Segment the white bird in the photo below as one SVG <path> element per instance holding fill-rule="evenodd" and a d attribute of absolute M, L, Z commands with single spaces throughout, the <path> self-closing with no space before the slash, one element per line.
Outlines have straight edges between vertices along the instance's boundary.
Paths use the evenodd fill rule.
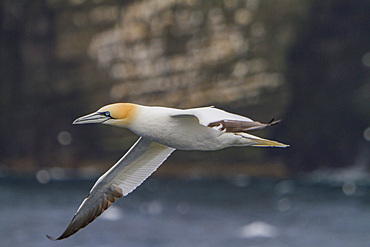
<path fill-rule="evenodd" d="M 264 124 L 252 120 L 246 117 L 234 114 L 212 107 L 207 107 L 187 109 L 179 109 L 163 107 L 146 106 L 128 103 L 118 103 L 105 106 L 93 113 L 76 119 L 73 124 L 101 123 L 129 129 L 140 138 L 120 160 L 98 179 L 78 209 L 70 223 L 59 238 L 47 237 L 52 240 L 59 240 L 69 237 L 90 223 L 118 199 L 130 193 L 151 175 L 167 158 L 175 149 L 184 150 L 193 150 L 212 151 L 234 146 L 281 147 L 288 147 L 289 145 L 251 135 L 245 132 L 257 130 L 277 124 L 280 120 Z"/>

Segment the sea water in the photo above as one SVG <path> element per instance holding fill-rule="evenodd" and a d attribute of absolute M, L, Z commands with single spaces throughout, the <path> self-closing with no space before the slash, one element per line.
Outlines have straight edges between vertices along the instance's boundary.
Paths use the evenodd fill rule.
<path fill-rule="evenodd" d="M 61 246 L 94 246 L 105 247 L 110 246 L 151 247 L 155 246 L 182 247 L 193 246 L 216 247 L 220 246 L 235 247 L 256 246 L 285 247 L 295 246 L 304 247 L 322 246 L 329 247 L 362 247 L 370 246 L 370 187 L 366 185 L 356 185 L 355 190 L 346 191 L 345 187 L 341 186 L 309 184 L 294 180 L 284 181 L 258 180 L 242 176 L 226 180 L 168 180 L 151 178 L 131 194 L 119 200 L 91 224 L 67 239 L 55 242 L 48 240 L 45 234 L 57 237 L 62 233 L 93 184 L 94 180 L 80 180 L 51 181 L 45 184 L 38 183 L 36 179 L 20 179 L 0 178 L 0 247 Z"/>

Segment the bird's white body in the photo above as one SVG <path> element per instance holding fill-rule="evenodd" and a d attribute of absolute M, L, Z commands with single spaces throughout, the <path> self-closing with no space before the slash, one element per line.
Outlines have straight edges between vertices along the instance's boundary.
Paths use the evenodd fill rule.
<path fill-rule="evenodd" d="M 236 135 L 232 133 L 224 132 L 220 131 L 215 128 L 206 127 L 206 126 L 199 123 L 200 120 L 194 117 L 194 114 L 200 115 L 205 112 L 222 111 L 212 107 L 198 108 L 187 110 L 160 107 L 140 106 L 137 109 L 137 114 L 133 116 L 131 123 L 128 128 L 137 135 L 179 150 L 192 150 L 211 151 L 233 146 L 245 146 L 253 144 L 248 139 L 244 138 L 240 135 Z M 234 114 L 230 114 L 229 119 L 233 117 Z M 247 120 L 247 117 L 242 120 Z M 206 122 L 203 124 L 210 124 Z"/>
<path fill-rule="evenodd" d="M 174 150 L 193 150 L 212 151 L 234 146 L 258 146 L 287 147 L 288 145 L 265 139 L 246 133 L 255 130 L 261 129 L 278 123 L 280 121 L 271 121 L 268 125 L 256 122 L 246 117 L 234 114 L 212 107 L 193 108 L 184 110 L 172 108 L 147 106 L 125 103 L 119 103 L 102 107 L 98 111 L 75 120 L 73 124 L 100 123 L 126 128 L 141 137 L 125 155 L 113 166 L 97 180 L 86 198 L 82 203 L 67 228 L 59 238 L 55 239 L 48 236 L 51 240 L 58 240 L 69 237 L 95 219 L 117 199 L 130 193 L 155 171 L 167 158 Z"/>

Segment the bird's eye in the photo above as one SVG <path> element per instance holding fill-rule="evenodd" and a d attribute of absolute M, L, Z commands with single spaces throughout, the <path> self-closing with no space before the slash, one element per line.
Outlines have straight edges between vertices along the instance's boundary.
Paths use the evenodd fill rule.
<path fill-rule="evenodd" d="M 104 115 L 108 117 L 110 117 L 110 113 L 111 112 L 107 111 L 103 113 L 105 114 Z"/>

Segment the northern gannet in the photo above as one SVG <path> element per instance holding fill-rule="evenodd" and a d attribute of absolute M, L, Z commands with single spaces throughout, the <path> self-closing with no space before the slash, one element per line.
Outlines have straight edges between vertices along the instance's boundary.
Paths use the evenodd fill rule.
<path fill-rule="evenodd" d="M 288 147 L 289 145 L 251 135 L 246 132 L 257 130 L 277 124 L 280 120 L 265 124 L 254 121 L 246 117 L 230 113 L 214 107 L 206 107 L 187 109 L 179 109 L 163 107 L 146 106 L 128 103 L 118 103 L 105 106 L 93 113 L 76 119 L 73 124 L 101 123 L 129 129 L 140 137 L 137 141 L 123 157 L 96 181 L 89 193 L 80 206 L 64 232 L 57 238 L 46 236 L 52 240 L 59 240 L 69 237 L 90 223 L 118 199 L 130 193 L 154 172 L 167 158 L 174 150 L 192 150 L 213 151 L 235 146 L 278 147 Z"/>

